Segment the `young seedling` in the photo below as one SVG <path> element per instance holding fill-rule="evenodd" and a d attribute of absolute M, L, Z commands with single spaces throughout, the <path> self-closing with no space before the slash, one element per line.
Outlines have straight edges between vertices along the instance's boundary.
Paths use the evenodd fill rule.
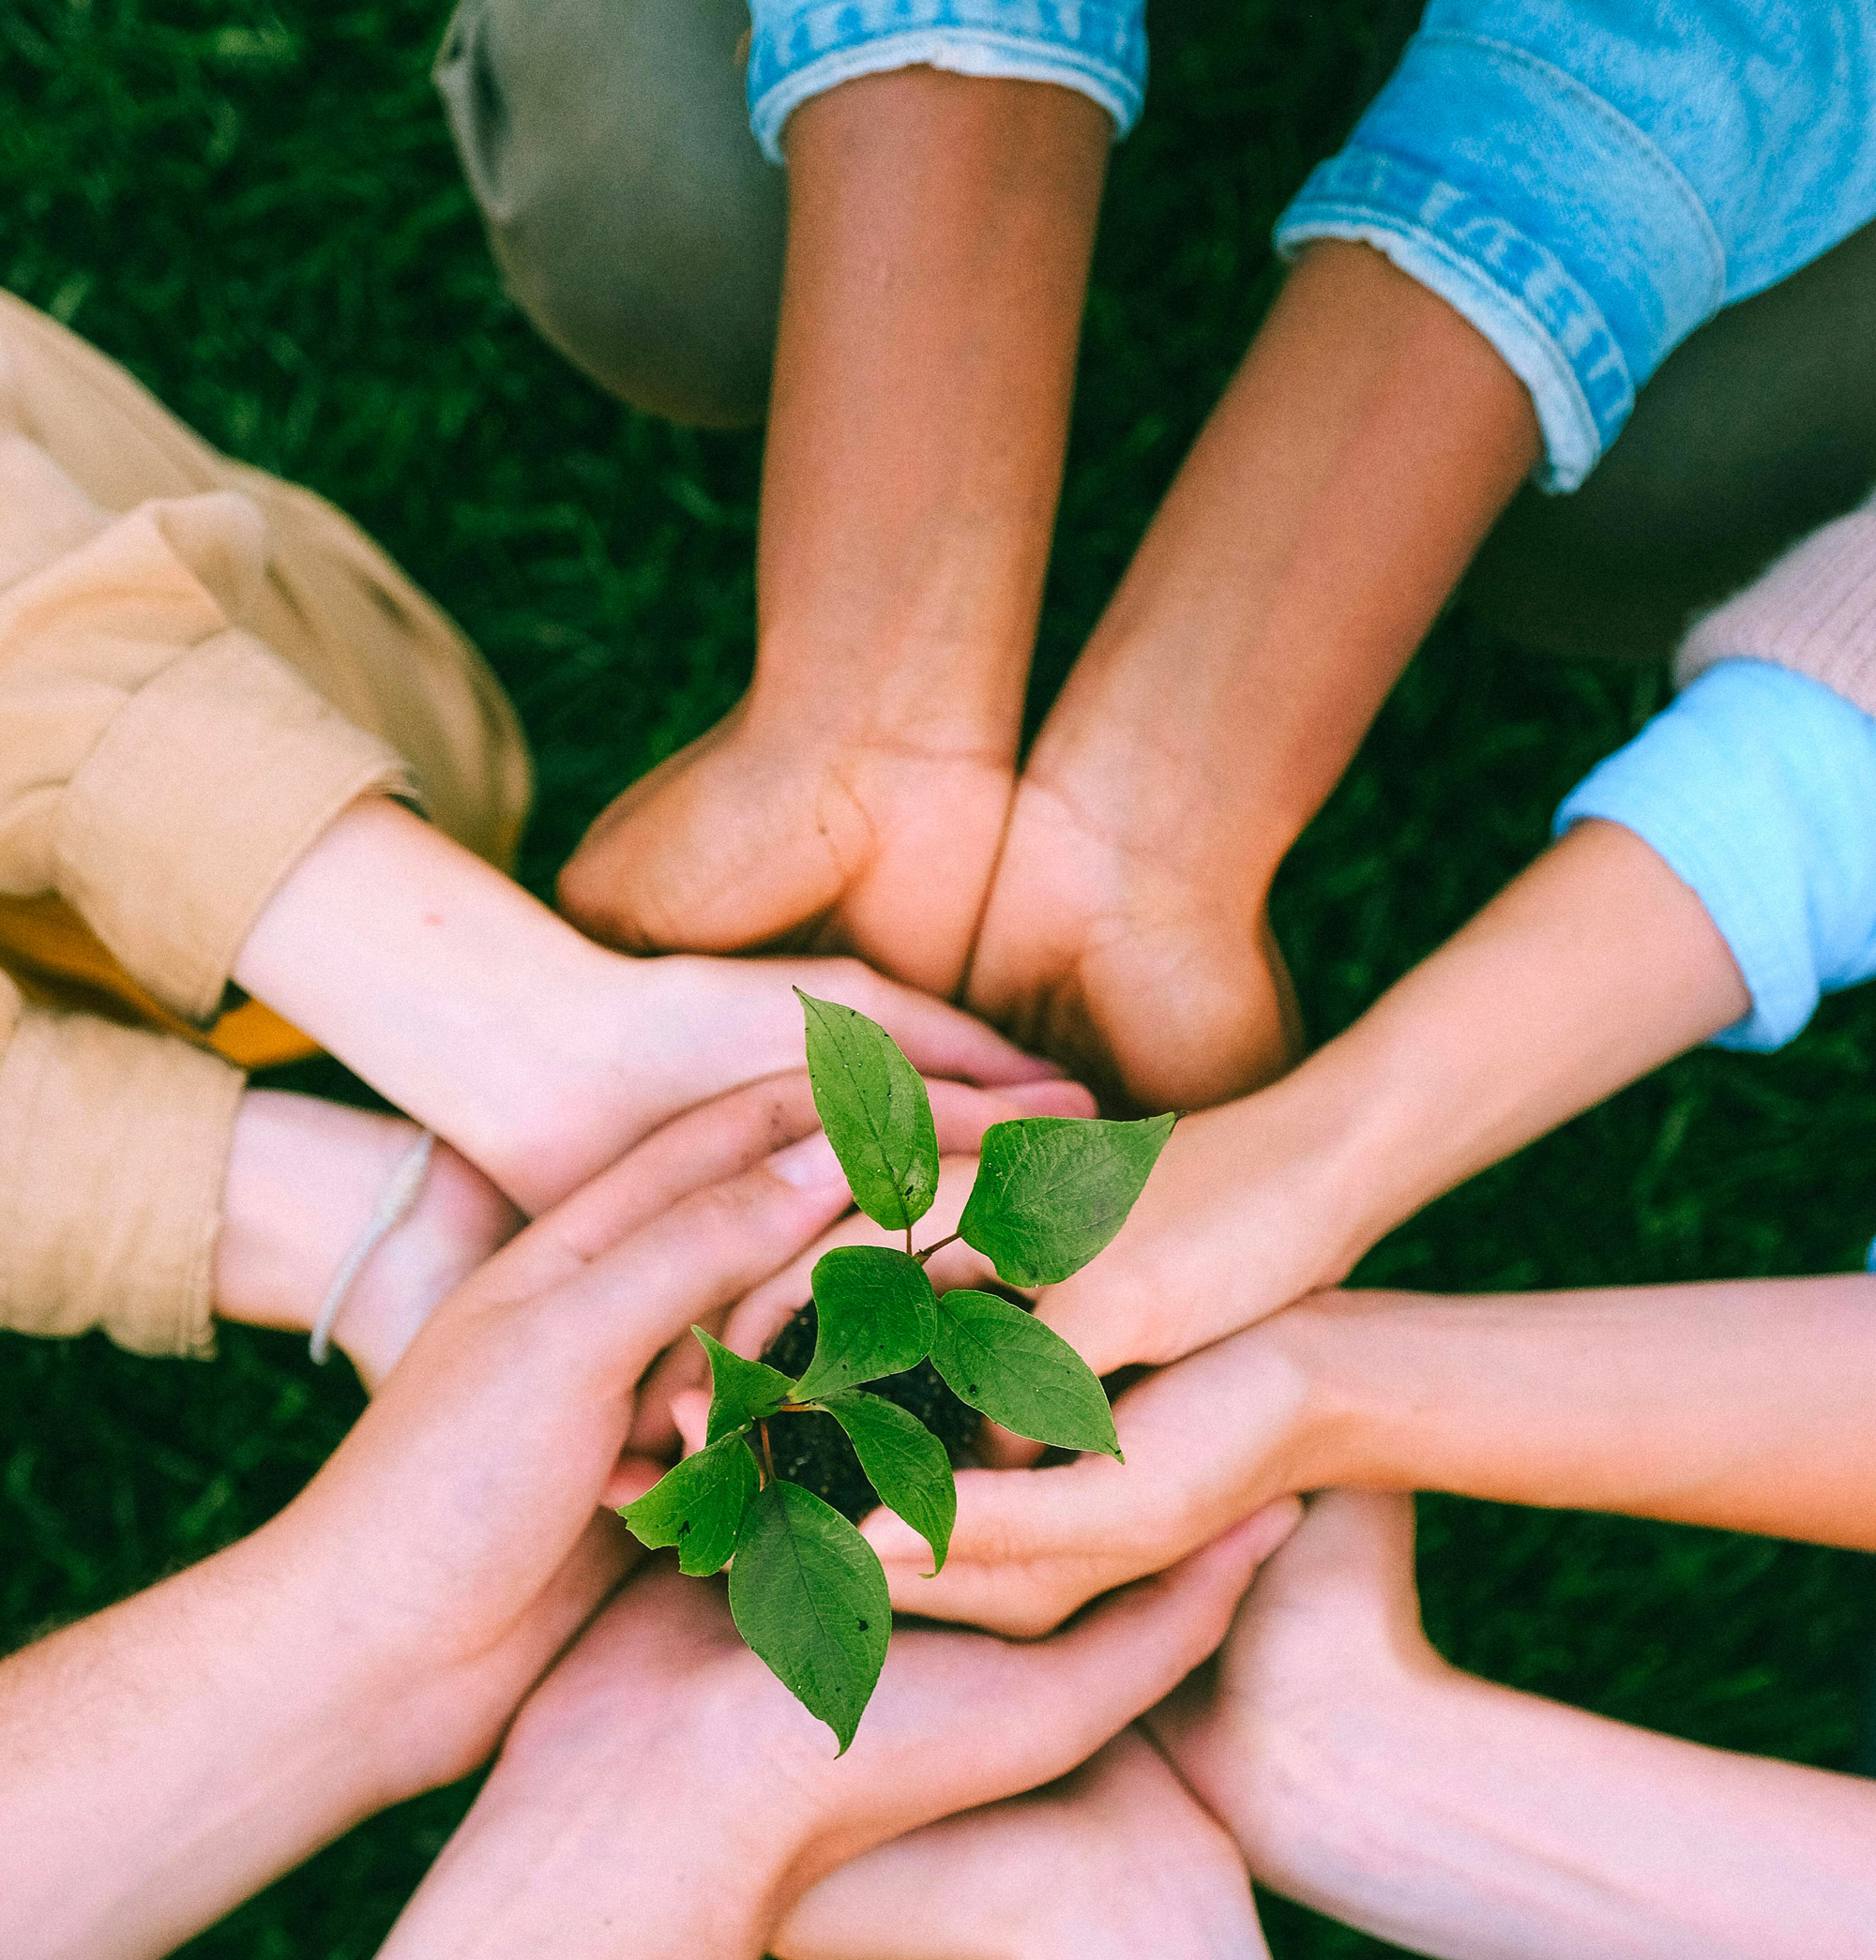
<path fill-rule="evenodd" d="M 808 1063 L 816 1107 L 859 1208 L 883 1228 L 904 1234 L 904 1249 L 851 1245 L 827 1252 L 810 1275 L 817 1331 L 811 1361 L 797 1378 L 732 1353 L 699 1327 L 714 1382 L 704 1445 L 620 1515 L 647 1546 L 677 1546 L 682 1573 L 708 1576 L 730 1563 L 729 1606 L 744 1640 L 847 1749 L 884 1666 L 891 1623 L 886 1581 L 876 1554 L 850 1521 L 811 1491 L 776 1472 L 768 1427 L 773 1417 L 822 1410 L 841 1426 L 878 1498 L 923 1536 L 941 1570 L 957 1508 L 952 1465 L 945 1445 L 914 1415 L 864 1386 L 930 1362 L 959 1399 L 1017 1434 L 1051 1446 L 1121 1455 L 1106 1391 L 1073 1349 L 1021 1307 L 982 1289 L 933 1290 L 925 1263 L 949 1238 L 914 1250 L 914 1229 L 936 1196 L 940 1156 L 924 1082 L 885 1032 L 861 1014 L 797 992 L 806 1013 Z M 1044 1118 L 999 1123 L 985 1133 L 976 1180 L 955 1235 L 990 1259 L 1002 1281 L 1020 1288 L 1053 1284 L 1082 1268 L 1115 1235 L 1144 1184 L 1175 1121 L 1171 1115 L 1134 1123 Z"/>

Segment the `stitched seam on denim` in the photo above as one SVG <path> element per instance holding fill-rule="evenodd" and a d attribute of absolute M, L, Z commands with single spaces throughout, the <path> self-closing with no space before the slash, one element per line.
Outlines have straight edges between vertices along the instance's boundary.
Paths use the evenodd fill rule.
<path fill-rule="evenodd" d="M 876 0 L 872 7 L 856 8 L 851 0 L 829 0 L 756 35 L 749 62 L 748 93 L 752 113 L 780 82 L 827 54 L 852 51 L 920 31 L 958 33 L 984 41 L 998 39 L 1051 48 L 1108 67 L 1124 83 L 1144 75 L 1146 41 L 1136 13 L 1086 2 L 1072 6 L 1068 21 L 1057 0 L 1033 0 L 1020 27 L 1007 26 L 1011 0 Z"/>
<path fill-rule="evenodd" d="M 1424 33 L 1415 38 L 1486 50 L 1508 58 L 1588 109 L 1593 115 L 1636 146 L 1644 161 L 1652 163 L 1671 190 L 1687 205 L 1709 249 L 1714 287 L 1704 317 L 1709 317 L 1726 302 L 1728 264 L 1725 245 L 1704 203 L 1679 165 L 1642 127 L 1570 72 L 1523 48 L 1487 37 L 1464 35 L 1440 28 Z"/>
<path fill-rule="evenodd" d="M 1336 238 L 1368 244 L 1386 253 L 1383 240 L 1417 249 L 1478 298 L 1480 314 L 1500 307 L 1509 327 L 1522 330 L 1501 337 L 1492 322 L 1476 317 L 1450 293 L 1437 293 L 1483 334 L 1531 393 L 1546 445 L 1546 460 L 1534 475 L 1539 489 L 1565 491 L 1580 487 L 1607 447 L 1602 429 L 1576 373 L 1552 335 L 1523 305 L 1493 281 L 1480 279 L 1475 263 L 1458 257 L 1439 240 L 1393 219 L 1377 219 L 1354 210 L 1340 217 L 1331 208 L 1294 226 L 1286 221 L 1278 247 L 1286 258 L 1292 246 L 1319 238 Z M 1528 348 L 1532 367 L 1541 367 L 1552 385 L 1547 391 L 1517 356 Z M 1560 403 L 1556 413 L 1567 418 L 1566 426 L 1556 428 L 1542 398 L 1548 392 Z M 1436 290 L 1415 265 L 1401 263 L 1400 269 L 1431 291 Z"/>
<path fill-rule="evenodd" d="M 918 27 L 829 52 L 780 76 L 750 101 L 750 126 L 769 161 L 782 163 L 779 135 L 789 116 L 807 100 L 848 80 L 908 66 L 959 64 L 954 72 L 1039 81 L 1078 88 L 1104 108 L 1115 121 L 1117 137 L 1127 133 L 1138 117 L 1143 93 L 1132 76 L 1067 46 L 977 31 Z M 987 55 L 998 64 L 991 68 L 980 58 Z"/>
<path fill-rule="evenodd" d="M 1278 222 L 1275 235 L 1280 249 L 1311 221 L 1313 212 L 1367 221 L 1401 233 L 1458 262 L 1454 267 L 1489 281 L 1509 307 L 1546 334 L 1570 367 L 1585 405 L 1605 443 L 1613 437 L 1633 406 L 1634 389 L 1624 351 L 1591 294 L 1549 249 L 1523 234 L 1481 199 L 1385 152 L 1350 149 L 1318 168 Z M 1529 296 L 1530 279 L 1515 290 L 1496 267 L 1468 250 L 1452 219 L 1478 212 L 1530 257 L 1534 271 L 1549 278 L 1553 297 L 1569 302 L 1575 313 L 1541 312 Z M 1363 170 L 1368 195 L 1419 191 L 1401 200 L 1408 209 L 1359 200 L 1335 180 Z M 1611 396 L 1597 375 L 1613 374 L 1618 387 L 1604 408 L 1597 398 Z M 1435 194 L 1444 194 L 1443 208 L 1428 216 Z"/>

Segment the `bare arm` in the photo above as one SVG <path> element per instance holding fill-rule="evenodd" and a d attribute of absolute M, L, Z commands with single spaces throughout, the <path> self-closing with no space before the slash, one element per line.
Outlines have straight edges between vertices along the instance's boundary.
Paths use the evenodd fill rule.
<path fill-rule="evenodd" d="M 1876 1444 L 1868 1413 L 1876 1403 L 1876 1277 L 1850 1275 L 1463 1299 L 1350 1292 L 1306 1303 L 1270 1327 L 1309 1384 L 1292 1474 L 1305 1485 L 1444 1490 L 1506 1502 L 1615 1512 L 1876 1550 Z"/>
<path fill-rule="evenodd" d="M 1102 1372 L 1130 1361 L 1167 1362 L 1345 1275 L 1365 1250 L 1431 1199 L 1742 1017 L 1749 1003 L 1732 956 L 1699 899 L 1646 844 L 1616 824 L 1581 823 L 1340 1035 L 1271 1089 L 1182 1122 L 1127 1225 L 1101 1259 L 1044 1295 L 1042 1312 Z"/>
<path fill-rule="evenodd" d="M 1791 1960 L 1869 1953 L 1876 1891 L 1876 1787 L 1862 1779 L 1735 1755 L 1646 1732 L 1464 1676 L 1445 1666 L 1424 1640 L 1414 1590 L 1412 1502 L 1335 1491 L 1319 1500 L 1246 1602 L 1209 1691 L 1188 1688 L 1152 1719 L 1183 1774 L 1238 1839 L 1256 1877 L 1279 1891 L 1394 1942 L 1445 1960 Z"/>
<path fill-rule="evenodd" d="M 1331 243 L 1309 248 L 1181 471 L 1046 725 L 1027 767 L 972 972 L 971 1000 L 1135 1105 L 1201 1108 L 1270 1078 L 1294 1044 L 1287 989 L 1263 914 L 1276 867 L 1344 770 L 1368 727 L 1490 526 L 1536 460 L 1539 432 L 1526 390 L 1487 341 L 1458 313 L 1367 247 Z"/>
<path fill-rule="evenodd" d="M 849 82 L 806 102 L 787 123 L 790 227 L 763 490 L 755 684 L 731 718 L 624 795 L 599 821 L 563 875 L 562 898 L 582 925 L 618 944 L 724 950 L 769 942 L 860 952 L 885 971 L 942 994 L 959 986 L 1006 817 L 1023 695 L 1059 487 L 1083 291 L 1112 125 L 1081 93 L 1041 83 L 968 78 L 917 67 Z"/>

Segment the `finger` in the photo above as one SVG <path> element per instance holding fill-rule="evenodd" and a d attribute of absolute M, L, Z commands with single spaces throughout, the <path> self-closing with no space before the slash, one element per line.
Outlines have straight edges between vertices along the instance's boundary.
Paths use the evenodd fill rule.
<path fill-rule="evenodd" d="M 973 1731 L 983 1742 L 962 1776 L 961 1802 L 982 1802 L 1052 1780 L 1077 1766 L 1169 1692 L 1218 1647 L 1273 1532 L 1261 1517 L 1239 1526 L 1167 1572 L 1110 1595 L 1072 1626 L 1050 1639 L 1028 1644 L 996 1643 L 1002 1659 L 986 1681 L 979 1671 L 973 1692 Z M 982 1636 L 906 1633 L 896 1645 L 908 1647 L 915 1641 L 959 1641 L 960 1688 Z M 857 1758 L 867 1738 L 864 1726 L 852 1753 Z M 950 1809 L 961 1791 L 945 1792 Z"/>
<path fill-rule="evenodd" d="M 850 1200 L 847 1187 L 825 1138 L 817 1134 L 790 1145 L 748 1172 L 690 1194 L 537 1301 L 552 1326 L 567 1341 L 589 1343 L 596 1380 L 607 1370 L 628 1369 L 634 1382 L 658 1352 L 688 1327 L 745 1294 L 813 1243 Z"/>
<path fill-rule="evenodd" d="M 1008 1085 L 989 1090 L 934 1076 L 926 1082 L 941 1153 L 976 1153 L 985 1131 L 995 1123 L 1037 1116 L 1082 1117 L 1093 1113 L 1092 1098 L 1077 1084 L 1060 1081 Z"/>
<path fill-rule="evenodd" d="M 692 1455 L 705 1448 L 711 1395 L 704 1392 L 692 1390 L 673 1399 L 672 1415 L 680 1437 L 684 1455 Z"/>
<path fill-rule="evenodd" d="M 1127 1484 L 1127 1469 L 1104 1456 L 1082 1456 L 1068 1464 L 1033 1471 L 966 1470 L 957 1471 L 958 1513 L 946 1565 L 933 1578 L 929 1549 L 892 1512 L 875 1511 L 860 1527 L 883 1562 L 895 1609 L 1026 1638 L 1048 1633 L 1090 1598 L 1129 1581 L 1191 1549 L 1192 1538 L 1171 1538 Z"/>
<path fill-rule="evenodd" d="M 552 1286 L 692 1192 L 736 1175 L 820 1126 L 805 1070 L 752 1082 L 675 1117 L 530 1226 L 484 1265 L 462 1291 L 480 1301 L 524 1298 Z"/>
<path fill-rule="evenodd" d="M 664 1474 L 666 1466 L 658 1460 L 636 1455 L 623 1455 L 605 1485 L 600 1498 L 601 1508 L 615 1511 L 635 1501 L 649 1491 Z"/>

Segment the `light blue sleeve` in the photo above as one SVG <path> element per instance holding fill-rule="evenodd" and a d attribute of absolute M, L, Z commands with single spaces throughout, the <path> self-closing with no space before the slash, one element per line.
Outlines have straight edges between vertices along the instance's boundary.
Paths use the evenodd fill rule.
<path fill-rule="evenodd" d="M 1374 245 L 1477 325 L 1531 391 L 1546 442 L 1543 487 L 1576 489 L 1624 425 L 1638 391 L 1672 349 L 1722 307 L 1777 282 L 1876 217 L 1876 3 L 1859 0 L 1432 0 L 1398 68 L 1337 157 L 1318 169 L 1278 221 L 1276 240 L 1286 256 L 1313 237 L 1357 239 Z"/>
<path fill-rule="evenodd" d="M 1077 89 L 1106 108 L 1123 136 L 1139 117 L 1146 79 L 1145 0 L 751 0 L 752 30 L 747 82 L 752 128 L 769 160 L 781 163 L 780 132 L 790 113 L 811 96 L 859 76 L 921 64 L 970 75 L 1042 81 Z"/>
<path fill-rule="evenodd" d="M 1627 745 L 1596 767 L 1559 807 L 1552 829 L 1559 837 L 1576 822 L 1597 817 L 1622 824 L 1648 843 L 1701 899 L 1739 965 L 1753 1003 L 1750 1015 L 1717 1038 L 1719 1047 L 1771 1050 L 1793 1039 L 1809 1020 L 1821 995 L 1876 976 L 1876 721 L 1822 684 L 1786 668 L 1751 660 L 1727 660 L 1708 670 Z"/>

